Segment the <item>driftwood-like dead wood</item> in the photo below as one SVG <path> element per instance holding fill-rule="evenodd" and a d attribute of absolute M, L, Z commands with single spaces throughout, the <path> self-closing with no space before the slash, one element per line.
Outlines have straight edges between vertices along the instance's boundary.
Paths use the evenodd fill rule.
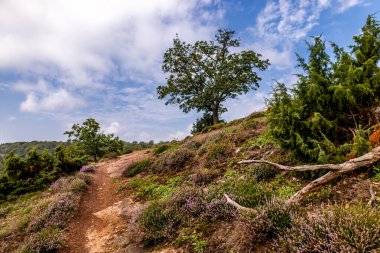
<path fill-rule="evenodd" d="M 235 207 L 237 209 L 241 211 L 254 212 L 255 212 L 255 210 L 251 208 L 249 208 L 242 206 L 236 202 L 231 199 L 227 194 L 224 194 L 224 196 L 226 199 L 226 203 L 231 205 Z"/>
<path fill-rule="evenodd" d="M 371 185 L 369 186 L 370 200 L 368 201 L 368 205 L 371 206 L 374 202 L 376 199 L 376 195 L 373 189 L 373 186 Z"/>
<path fill-rule="evenodd" d="M 321 177 L 311 182 L 292 196 L 286 203 L 291 205 L 298 203 L 302 200 L 309 194 L 319 189 L 324 185 L 328 183 L 346 173 L 351 172 L 357 169 L 370 166 L 379 161 L 380 159 L 380 147 L 376 147 L 366 154 L 360 157 L 352 159 L 341 164 L 331 164 L 313 165 L 291 166 L 287 166 L 279 164 L 264 160 L 244 160 L 240 162 L 240 164 L 251 163 L 263 163 L 271 165 L 281 170 L 290 171 L 311 171 L 324 169 L 330 171 Z"/>

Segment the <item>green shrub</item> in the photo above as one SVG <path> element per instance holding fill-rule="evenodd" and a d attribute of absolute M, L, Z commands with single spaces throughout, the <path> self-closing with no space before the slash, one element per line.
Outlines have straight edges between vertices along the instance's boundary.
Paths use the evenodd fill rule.
<path fill-rule="evenodd" d="M 240 179 L 230 179 L 225 182 L 222 186 L 223 190 L 233 198 L 237 202 L 241 205 L 248 207 L 253 208 L 266 203 L 270 199 L 273 197 L 273 193 L 266 185 L 258 183 L 252 180 L 248 179 L 244 179 L 238 178 Z"/>
<path fill-rule="evenodd" d="M 275 248 L 275 252 L 295 252 L 299 253 L 314 252 L 329 252 L 333 253 L 344 252 L 376 252 L 380 251 L 380 210 L 360 203 L 359 205 L 347 206 L 342 205 L 330 207 L 319 213 L 310 214 L 305 218 L 294 222 L 293 227 L 288 230 L 280 236 Z"/>
<path fill-rule="evenodd" d="M 216 170 L 205 169 L 201 169 L 197 171 L 194 177 L 194 183 L 198 185 L 206 185 L 210 183 L 215 179 L 218 177 L 220 172 Z"/>
<path fill-rule="evenodd" d="M 144 243 L 148 245 L 157 243 L 162 241 L 166 239 L 171 239 L 176 237 L 177 230 L 177 226 L 180 224 L 181 220 L 180 218 L 174 210 L 168 207 L 166 202 L 153 201 L 142 211 L 137 220 L 144 233 Z"/>
<path fill-rule="evenodd" d="M 115 152 L 111 152 L 106 154 L 101 158 L 108 159 L 114 159 L 118 157 L 119 155 L 119 153 Z"/>
<path fill-rule="evenodd" d="M 210 144 L 208 148 L 208 150 L 206 158 L 206 167 L 210 167 L 216 163 L 221 163 L 226 161 L 233 153 L 233 147 L 232 143 L 224 140 L 224 141 L 215 142 Z"/>
<path fill-rule="evenodd" d="M 201 133 L 205 133 L 210 132 L 215 130 L 220 129 L 226 126 L 226 123 L 224 122 L 222 122 L 220 123 L 209 126 L 206 126 L 206 127 L 202 129 Z"/>
<path fill-rule="evenodd" d="M 22 253 L 50 253 L 55 252 L 61 247 L 59 235 L 59 230 L 57 229 L 45 229 L 37 233 L 31 235 L 30 237 L 26 242 L 20 251 Z"/>
<path fill-rule="evenodd" d="M 203 235 L 202 232 L 197 233 L 195 230 L 194 232 L 189 235 L 182 235 L 178 240 L 179 243 L 182 244 L 186 242 L 190 242 L 194 250 L 194 252 L 199 253 L 203 253 L 205 248 L 209 245 L 208 244 L 207 241 L 203 239 Z"/>
<path fill-rule="evenodd" d="M 292 221 L 294 214 L 293 207 L 292 207 L 281 202 L 271 200 L 268 201 L 254 212 L 242 214 L 242 219 L 245 223 L 247 227 L 250 232 L 251 241 L 258 243 L 282 234 L 282 232 L 291 227 Z"/>
<path fill-rule="evenodd" d="M 147 158 L 147 159 L 142 160 L 134 164 L 127 169 L 123 174 L 124 176 L 131 177 L 136 175 L 149 168 L 151 165 L 152 164 L 151 159 Z"/>
<path fill-rule="evenodd" d="M 252 173 L 257 182 L 263 181 L 267 181 L 272 179 L 278 174 L 278 170 L 267 164 L 257 164 L 252 166 L 253 168 Z"/>
<path fill-rule="evenodd" d="M 156 172 L 173 171 L 181 170 L 185 167 L 186 163 L 192 159 L 195 155 L 193 151 L 189 149 L 185 148 L 181 148 L 179 149 L 166 152 L 161 156 L 158 159 L 154 164 L 154 169 Z"/>
<path fill-rule="evenodd" d="M 167 144 L 163 144 L 161 145 L 160 145 L 156 148 L 154 150 L 154 155 L 157 156 L 171 148 L 171 145 Z"/>
<path fill-rule="evenodd" d="M 254 137 L 247 140 L 241 147 L 241 151 L 245 151 L 255 149 L 261 149 L 270 144 L 274 144 L 274 142 L 272 138 L 267 131 L 257 137 Z"/>

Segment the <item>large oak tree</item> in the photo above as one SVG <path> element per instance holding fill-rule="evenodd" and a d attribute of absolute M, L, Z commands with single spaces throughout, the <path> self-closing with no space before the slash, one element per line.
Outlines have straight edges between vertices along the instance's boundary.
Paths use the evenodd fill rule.
<path fill-rule="evenodd" d="M 193 44 L 189 44 L 181 41 L 177 36 L 173 41 L 173 47 L 169 48 L 164 55 L 162 68 L 165 73 L 169 74 L 166 80 L 166 84 L 156 88 L 160 99 L 164 99 L 167 95 L 169 98 L 165 104 L 179 104 L 179 107 L 186 113 L 194 109 L 205 114 L 211 114 L 213 119 L 213 124 L 218 123 L 220 114 L 228 110 L 223 105 L 224 101 L 229 98 L 234 98 L 247 92 L 258 88 L 261 79 L 255 71 L 257 70 L 264 71 L 268 66 L 270 61 L 261 59 L 261 55 L 251 50 L 243 51 L 239 51 L 236 49 L 240 44 L 239 39 L 234 38 L 234 31 L 226 29 L 219 29 L 214 40 L 208 41 L 198 41 Z"/>

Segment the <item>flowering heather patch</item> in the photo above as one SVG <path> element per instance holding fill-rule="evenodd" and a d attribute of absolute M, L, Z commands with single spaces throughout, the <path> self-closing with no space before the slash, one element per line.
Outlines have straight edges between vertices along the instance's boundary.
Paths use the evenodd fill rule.
<path fill-rule="evenodd" d="M 74 178 L 73 176 L 68 176 L 70 177 L 64 177 L 60 178 L 51 184 L 50 189 L 54 192 L 63 192 L 68 190 L 68 187 L 67 187 Z"/>
<path fill-rule="evenodd" d="M 306 218 L 298 220 L 293 226 L 281 236 L 276 244 L 275 250 L 278 252 L 295 252 L 299 253 L 314 252 L 329 252 L 333 253 L 344 252 L 380 252 L 380 210 L 376 208 L 363 205 L 357 205 L 355 206 L 337 206 L 328 208 L 320 214 L 309 214 Z"/>
<path fill-rule="evenodd" d="M 39 253 L 43 252 L 47 253 L 52 252 L 56 252 L 56 250 L 60 248 L 59 235 L 58 236 L 59 232 L 57 229 L 45 229 L 37 233 L 31 235 L 25 244 L 20 251 L 22 253 Z"/>
<path fill-rule="evenodd" d="M 80 168 L 80 172 L 85 173 L 90 172 L 94 172 L 95 168 L 95 166 L 91 165 L 85 165 Z"/>
<path fill-rule="evenodd" d="M 206 220 L 210 222 L 218 220 L 228 220 L 233 218 L 237 216 L 237 212 L 236 208 L 232 207 L 232 206 L 228 204 L 227 205 L 225 200 L 222 196 L 221 198 L 212 199 L 211 201 L 206 203 L 205 206 L 204 210 L 200 217 L 201 217 L 202 220 Z"/>
<path fill-rule="evenodd" d="M 64 194 L 60 194 L 56 197 L 52 201 L 49 205 L 40 209 L 37 209 L 29 224 L 28 229 L 30 231 L 38 231 L 44 228 L 54 227 L 55 228 L 62 228 L 67 220 L 75 209 L 76 207 L 76 196 L 72 193 L 66 193 Z"/>

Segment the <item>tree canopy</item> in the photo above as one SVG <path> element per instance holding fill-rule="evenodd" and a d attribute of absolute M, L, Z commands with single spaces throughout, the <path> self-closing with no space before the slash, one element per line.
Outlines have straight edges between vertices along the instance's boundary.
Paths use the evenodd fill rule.
<path fill-rule="evenodd" d="M 309 55 L 307 59 L 298 56 L 299 67 L 302 69 L 302 73 L 298 74 L 299 79 L 292 89 L 288 89 L 285 84 L 278 83 L 273 91 L 273 95 L 269 102 L 270 111 L 269 116 L 270 132 L 283 147 L 293 150 L 298 156 L 308 160 L 325 162 L 333 157 L 354 156 L 361 155 L 369 149 L 368 135 L 377 128 L 378 120 L 377 109 L 380 104 L 380 69 L 378 64 L 380 57 L 380 25 L 374 16 L 368 16 L 367 20 L 362 29 L 362 33 L 353 38 L 354 44 L 350 46 L 351 52 L 347 52 L 334 43 L 330 43 L 335 56 L 333 60 L 326 51 L 326 45 L 321 36 L 313 37 L 313 43 L 307 43 Z"/>
<path fill-rule="evenodd" d="M 95 119 L 89 118 L 82 125 L 76 124 L 72 125 L 72 130 L 64 132 L 69 136 L 69 141 L 80 146 L 80 149 L 84 151 L 86 155 L 91 155 L 95 161 L 100 157 L 107 153 L 114 152 L 121 152 L 123 149 L 123 143 L 119 138 L 114 136 L 114 134 L 105 134 L 100 131 L 100 125 Z"/>
<path fill-rule="evenodd" d="M 234 31 L 227 29 L 219 29 L 214 40 L 208 41 L 198 41 L 193 44 L 182 42 L 177 36 L 173 41 L 173 47 L 169 48 L 164 55 L 162 70 L 170 75 L 166 78 L 166 85 L 158 86 L 157 91 L 160 99 L 170 96 L 165 104 L 179 104 L 180 109 L 187 113 L 195 108 L 199 112 L 203 112 L 207 116 L 211 114 L 214 124 L 219 122 L 220 114 L 227 111 L 223 104 L 226 99 L 233 98 L 246 93 L 251 90 L 259 87 L 260 78 L 255 70 L 264 71 L 268 66 L 270 61 L 261 59 L 261 55 L 251 50 L 236 52 L 236 48 L 240 46 L 240 41 L 234 37 Z"/>

